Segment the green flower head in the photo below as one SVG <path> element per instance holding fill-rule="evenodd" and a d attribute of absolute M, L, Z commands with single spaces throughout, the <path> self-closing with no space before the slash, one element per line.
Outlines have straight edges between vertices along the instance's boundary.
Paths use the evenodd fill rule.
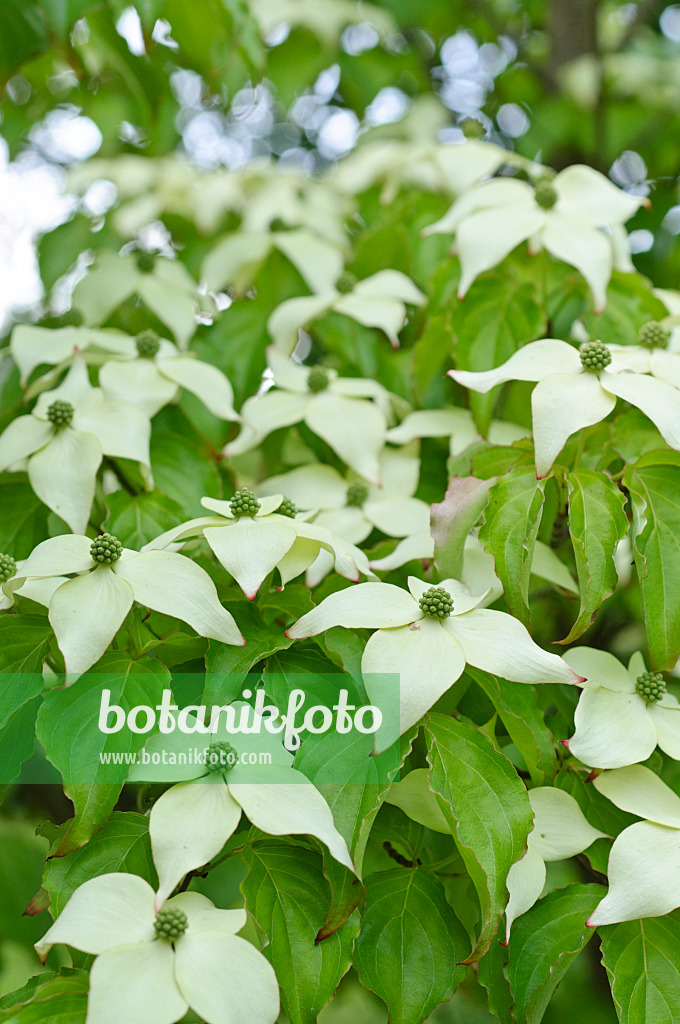
<path fill-rule="evenodd" d="M 154 331 L 150 330 L 145 330 L 136 337 L 136 344 L 137 352 L 140 357 L 149 359 L 153 358 L 158 354 L 160 347 L 160 339 Z"/>
<path fill-rule="evenodd" d="M 660 323 L 656 321 L 649 321 L 642 326 L 639 331 L 638 338 L 640 344 L 652 348 L 665 348 L 670 338 L 670 331 Z"/>
<path fill-rule="evenodd" d="M 188 920 L 186 914 L 180 909 L 167 908 L 160 911 L 156 916 L 154 923 L 154 928 L 157 938 L 170 942 L 177 940 L 185 933 L 188 927 Z"/>
<path fill-rule="evenodd" d="M 0 554 L 0 583 L 4 583 L 16 574 L 16 561 L 12 556 L 5 554 Z"/>
<path fill-rule="evenodd" d="M 661 673 L 645 672 L 637 678 L 636 685 L 636 692 L 645 700 L 649 703 L 657 703 L 662 699 L 666 692 L 666 685 Z"/>
<path fill-rule="evenodd" d="M 599 341 L 591 341 L 582 345 L 580 349 L 580 355 L 582 366 L 586 371 L 596 373 L 602 371 L 611 363 L 612 359 L 611 353 L 605 344 Z"/>
<path fill-rule="evenodd" d="M 247 488 L 242 488 L 236 491 L 230 502 L 230 510 L 235 517 L 249 516 L 252 517 L 256 515 L 260 508 L 260 504 L 252 491 Z"/>
<path fill-rule="evenodd" d="M 424 614 L 442 619 L 449 617 L 453 610 L 454 604 L 453 599 L 447 590 L 441 587 L 434 587 L 425 591 L 419 599 L 419 607 Z"/>
<path fill-rule="evenodd" d="M 91 556 L 95 562 L 104 565 L 112 565 L 121 557 L 123 550 L 123 546 L 117 538 L 107 533 L 102 533 L 92 544 L 90 550 Z"/>
<path fill-rule="evenodd" d="M 72 422 L 75 411 L 73 405 L 69 402 L 61 400 L 55 400 L 49 407 L 47 411 L 47 417 L 50 423 L 57 428 L 63 428 L 69 426 Z"/>

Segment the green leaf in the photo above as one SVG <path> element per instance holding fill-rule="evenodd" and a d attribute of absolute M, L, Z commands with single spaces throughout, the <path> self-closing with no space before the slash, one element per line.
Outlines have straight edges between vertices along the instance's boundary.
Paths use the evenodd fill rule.
<path fill-rule="evenodd" d="M 200 503 L 201 496 L 209 495 L 220 498 L 222 492 L 220 478 L 216 467 L 210 458 L 210 453 L 205 447 L 193 440 L 175 433 L 161 432 L 153 434 L 151 441 L 151 459 L 156 487 L 180 505 L 188 517 L 205 515 L 206 511 Z"/>
<path fill-rule="evenodd" d="M 153 888 L 157 888 L 157 878 L 151 855 L 147 818 L 140 814 L 129 812 L 114 812 L 111 818 L 97 834 L 84 846 L 64 856 L 56 856 L 52 850 L 45 868 L 43 883 L 51 898 L 50 910 L 55 918 L 59 915 L 75 890 L 88 879 L 110 872 L 126 872 L 136 874 L 150 882 Z"/>
<path fill-rule="evenodd" d="M 0 520 L 0 552 L 12 555 L 16 560 L 26 558 L 38 543 L 47 538 L 47 523 L 48 509 L 36 496 L 28 483 L 17 474 L 8 475 L 4 474 L 0 483 L 0 506 L 2 513 Z"/>
<path fill-rule="evenodd" d="M 522 755 L 535 786 L 552 781 L 556 768 L 555 748 L 552 734 L 546 725 L 534 686 L 505 680 L 501 684 L 496 677 L 468 666 L 466 671 L 484 691 L 492 702 L 510 737 Z"/>
<path fill-rule="evenodd" d="M 265 658 L 292 645 L 294 641 L 287 637 L 280 626 L 267 626 L 262 620 L 257 607 L 246 601 L 225 605 L 234 616 L 247 641 L 245 646 L 238 647 L 211 640 L 206 657 L 206 683 L 203 700 L 206 705 L 226 703 L 235 699 L 240 695 L 243 682 L 253 666 Z"/>
<path fill-rule="evenodd" d="M 134 495 L 122 489 L 107 497 L 108 512 L 105 524 L 106 530 L 118 538 L 124 546 L 139 549 L 153 539 L 181 522 L 184 516 L 184 510 L 180 504 L 158 490 Z"/>
<path fill-rule="evenodd" d="M 454 340 L 449 315 L 437 315 L 428 321 L 413 350 L 413 384 L 418 400 L 422 401 L 432 384 L 443 376 L 443 367 L 452 354 Z"/>
<path fill-rule="evenodd" d="M 9 783 L 19 774 L 22 764 L 33 755 L 35 744 L 35 725 L 40 699 L 34 698 L 23 703 L 6 721 L 0 729 L 0 787 Z"/>
<path fill-rule="evenodd" d="M 88 972 L 64 969 L 60 975 L 40 975 L 33 979 L 24 989 L 5 998 L 0 1004 L 8 1003 L 9 1008 L 0 1010 L 0 1023 L 5 1024 L 84 1024 L 87 1010 L 88 986 Z M 17 996 L 17 1001 L 10 1003 L 11 996 Z"/>
<path fill-rule="evenodd" d="M 435 542 L 434 561 L 440 579 L 452 578 L 460 579 L 463 567 L 464 544 L 470 532 L 487 506 L 489 489 L 492 485 L 493 480 L 478 480 L 471 476 L 464 478 L 454 476 L 449 483 L 443 502 L 431 505 L 431 533 Z"/>
<path fill-rule="evenodd" d="M 540 1024 L 554 991 L 577 956 L 594 934 L 594 929 L 586 927 L 585 922 L 606 892 L 605 887 L 594 884 L 575 884 L 551 892 L 514 922 L 509 945 L 508 977 L 514 998 L 514 1017 L 518 1024 Z M 639 1022 L 655 1019 L 640 1017 Z"/>
<path fill-rule="evenodd" d="M 528 600 L 529 585 L 534 548 L 543 511 L 546 480 L 537 480 L 534 468 L 530 466 L 513 469 L 491 487 L 483 524 L 479 532 L 479 538 L 484 547 L 494 557 L 496 572 L 503 585 L 505 597 L 511 613 L 529 627 L 531 622 Z"/>
<path fill-rule="evenodd" d="M 680 945 L 680 916 L 675 912 L 659 918 L 647 918 L 599 928 L 602 941 L 603 963 L 608 973 L 620 1024 L 640 1024 L 659 1021 L 665 1024 L 678 1024 L 680 1020 L 680 967 L 678 961 L 678 949 Z"/>
<path fill-rule="evenodd" d="M 47 46 L 48 41 L 42 13 L 37 4 L 20 0 L 5 0 L 0 9 L 0 75 L 5 82 L 23 62 Z"/>
<path fill-rule="evenodd" d="M 451 322 L 456 338 L 454 353 L 457 367 L 464 370 L 479 371 L 497 367 L 509 358 L 522 344 L 544 336 L 545 323 L 543 313 L 533 297 L 534 284 L 508 285 L 507 275 L 488 274 L 478 279 L 466 299 L 453 307 Z M 485 395 L 470 393 L 470 403 L 481 432 L 486 433 L 499 392 L 494 388 L 491 393 Z"/>
<path fill-rule="evenodd" d="M 624 481 L 630 493 L 633 515 L 633 545 L 636 568 L 642 593 L 647 638 L 651 659 L 656 670 L 671 669 L 680 655 L 680 455 L 668 449 L 648 453 L 626 469 Z"/>
<path fill-rule="evenodd" d="M 421 1024 L 437 1005 L 449 999 L 466 974 L 461 964 L 469 943 L 467 935 L 446 898 L 441 884 L 423 868 L 399 869 L 371 874 L 366 881 L 366 898 L 361 917 L 361 931 L 355 947 L 355 966 L 362 984 L 377 994 L 388 1005 L 390 1024 Z"/>
<path fill-rule="evenodd" d="M 514 1017 L 512 1011 L 513 999 L 507 979 L 507 961 L 508 955 L 507 946 L 495 941 L 478 964 L 478 981 L 487 991 L 487 998 L 489 1010 L 503 1024 L 514 1024 Z"/>
<path fill-rule="evenodd" d="M 317 945 L 316 939 L 326 920 L 331 901 L 330 887 L 323 873 L 321 855 L 291 843 L 271 841 L 255 843 L 245 849 L 244 857 L 251 870 L 242 885 L 247 907 L 270 942 L 262 950 L 272 963 L 283 992 L 285 1007 L 292 1024 L 314 1024 L 320 1011 L 332 997 L 339 982 L 350 966 L 353 942 L 358 930 L 358 912 L 354 912 L 347 922 Z"/>
<path fill-rule="evenodd" d="M 43 661 L 48 651 L 51 628 L 47 619 L 38 615 L 5 615 L 0 616 L 0 673 L 9 675 L 15 673 L 28 674 L 41 672 Z M 2 683 L 0 683 L 0 722 L 2 719 Z M 5 677 L 5 685 L 15 685 L 12 680 Z M 27 686 L 36 685 L 34 681 L 26 680 Z"/>
<path fill-rule="evenodd" d="M 99 730 L 99 717 L 103 688 L 110 690 L 109 704 L 121 706 L 126 713 L 132 708 L 141 705 L 154 707 L 161 702 L 163 689 L 170 686 L 170 675 L 164 666 L 150 659 L 135 661 L 125 652 L 111 652 L 98 661 L 97 671 L 84 674 L 71 687 L 52 690 L 46 697 L 38 715 L 38 738 L 44 746 L 48 759 L 60 772 L 64 780 L 64 791 L 74 805 L 74 816 L 56 854 L 62 856 L 86 842 L 107 820 L 116 803 L 130 764 L 107 764 L 100 762 L 103 753 L 131 754 L 142 748 L 147 736 L 125 728 L 118 733 L 107 734 Z"/>
<path fill-rule="evenodd" d="M 512 765 L 495 747 L 491 740 L 469 724 L 437 714 L 430 714 L 426 720 L 425 730 L 428 747 L 429 788 L 441 797 L 441 806 L 479 897 L 482 913 L 482 928 L 475 947 L 465 962 L 476 962 L 486 952 L 496 932 L 508 899 L 506 880 L 510 866 L 525 853 L 527 836 L 532 827 L 533 819 L 526 790 Z"/>
<path fill-rule="evenodd" d="M 569 529 L 574 550 L 581 599 L 578 617 L 567 636 L 561 643 L 568 644 L 573 642 L 589 628 L 599 607 L 615 590 L 618 580 L 614 559 L 616 544 L 627 535 L 628 521 L 624 510 L 625 498 L 621 491 L 605 474 L 582 468 L 565 474 L 569 496 Z"/>

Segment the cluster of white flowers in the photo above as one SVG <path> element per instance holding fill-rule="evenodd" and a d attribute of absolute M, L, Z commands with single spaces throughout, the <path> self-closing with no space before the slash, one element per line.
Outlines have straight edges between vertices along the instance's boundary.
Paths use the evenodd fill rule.
<path fill-rule="evenodd" d="M 413 410 L 376 380 L 342 376 L 326 365 L 304 365 L 294 354 L 303 328 L 330 311 L 382 331 L 395 347 L 402 327 L 428 298 L 406 275 L 387 268 L 357 282 L 345 277 L 347 194 L 379 182 L 386 203 L 401 183 L 415 182 L 455 198 L 452 209 L 427 231 L 453 233 L 462 268 L 460 296 L 524 240 L 579 269 L 592 290 L 596 307 L 602 309 L 625 222 L 641 204 L 589 168 L 573 167 L 554 176 L 479 140 L 452 147 L 408 138 L 389 147 L 365 143 L 325 181 L 299 180 L 264 167 L 200 175 L 175 159 L 155 163 L 129 156 L 107 167 L 98 161 L 76 171 L 82 186 L 105 174 L 123 197 L 115 222 L 130 237 L 164 209 L 181 210 L 208 233 L 228 209 L 242 215 L 241 227 L 219 242 L 203 263 L 201 289 L 178 260 L 140 250 L 101 254 L 72 297 L 84 324 L 55 330 L 23 325 L 15 329 L 10 348 L 34 406 L 0 435 L 0 469 L 25 470 L 37 496 L 73 531 L 41 542 L 25 561 L 3 565 L 1 609 L 10 612 L 18 596 L 44 603 L 70 678 L 91 668 L 106 650 L 135 602 L 188 623 L 199 635 L 237 646 L 248 641 L 221 602 L 210 574 L 178 548 L 203 540 L 250 601 L 274 571 L 281 585 L 304 574 L 312 587 L 334 569 L 354 584 L 328 596 L 287 630 L 289 639 L 312 637 L 336 626 L 373 630 L 360 661 L 369 698 L 385 711 L 374 749 L 382 751 L 419 720 L 470 666 L 524 684 L 563 683 L 583 686 L 569 750 L 587 766 L 606 770 L 594 784 L 617 805 L 647 819 L 620 834 L 611 851 L 609 893 L 589 922 L 594 925 L 665 912 L 680 904 L 678 844 L 680 801 L 641 762 L 658 746 L 680 759 L 680 704 L 636 654 L 626 672 L 612 655 L 580 646 L 561 657 L 543 650 L 514 616 L 488 607 L 502 592 L 492 559 L 470 534 L 460 579 L 408 579 L 408 590 L 378 580 L 375 574 L 417 559 L 433 563 L 428 505 L 417 498 L 420 438 L 449 437 L 454 454 L 479 437 L 471 415 L 463 409 Z M 42 955 L 57 941 L 98 956 L 92 974 L 88 1024 L 123 1018 L 141 1023 L 152 991 L 158 1020 L 175 1021 L 190 1007 L 210 1024 L 272 1023 L 278 1012 L 278 991 L 272 969 L 252 945 L 234 935 L 246 923 L 244 911 L 221 911 L 192 891 L 169 898 L 184 876 L 217 856 L 244 814 L 269 835 L 308 834 L 322 841 L 336 860 L 353 870 L 352 858 L 323 797 L 275 743 L 272 764 L 253 782 L 240 777 L 238 765 L 227 772 L 147 770 L 143 779 L 171 784 L 150 811 L 150 841 L 160 880 L 158 892 L 130 874 L 103 875 L 81 885 L 38 947 Z M 670 446 L 680 451 L 680 356 L 675 339 L 667 349 L 545 339 L 528 343 L 499 367 L 479 372 L 449 371 L 455 382 L 480 393 L 511 380 L 538 382 L 532 396 L 536 475 L 546 477 L 570 435 L 607 417 L 619 398 L 646 413 Z M 240 426 L 222 452 L 242 485 L 230 500 L 204 496 L 206 515 L 179 524 L 133 552 L 89 519 L 102 459 L 133 459 L 153 488 L 149 421 L 184 389 L 194 394 L 215 417 Z M 206 290 L 242 292 L 274 247 L 295 266 L 311 293 L 285 300 L 269 317 L 268 368 L 259 391 L 235 411 L 232 386 L 222 372 L 187 351 L 201 309 L 213 309 Z M 573 797 L 557 788 L 530 790 L 535 820 L 526 855 L 508 874 L 507 928 L 540 897 L 547 861 L 573 856 L 604 835 L 587 822 Z M 301 423 L 329 446 L 347 470 L 311 462 L 267 480 L 241 460 L 274 431 Z M 173 335 L 175 343 L 147 331 L 136 338 L 100 326 L 120 304 L 135 294 Z M 422 776 L 413 771 L 387 798 L 430 827 L 448 831 Z M 570 574 L 550 549 L 538 543 L 531 571 L 565 590 L 577 590 Z M 371 563 L 360 546 L 374 530 L 399 542 L 390 554 Z M 493 421 L 488 440 L 509 445 L 528 434 L 522 427 Z M 654 336 L 670 335 L 680 311 L 680 298 L 663 292 L 670 318 Z M 526 179 L 493 176 L 504 165 L 521 166 Z M 631 883 L 644 856 L 656 864 L 644 867 L 645 886 Z M 399 707 L 391 714 L 395 675 L 399 677 Z M 220 733 L 210 739 L 238 747 L 234 736 Z"/>

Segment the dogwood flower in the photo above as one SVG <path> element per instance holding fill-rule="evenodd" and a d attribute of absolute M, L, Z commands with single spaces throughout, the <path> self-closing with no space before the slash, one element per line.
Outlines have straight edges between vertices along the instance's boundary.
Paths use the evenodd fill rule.
<path fill-rule="evenodd" d="M 263 581 L 275 568 L 279 571 L 283 585 L 305 571 L 314 561 L 322 548 L 331 552 L 337 572 L 356 581 L 362 573 L 373 578 L 367 558 L 361 550 L 337 537 L 324 528 L 306 521 L 305 515 L 298 515 L 295 506 L 280 494 L 258 500 L 248 488 L 241 488 L 229 502 L 205 497 L 200 501 L 212 514 L 180 524 L 151 541 L 143 550 L 161 549 L 191 538 L 204 536 L 218 560 L 233 577 L 250 600 L 254 599 Z"/>
<path fill-rule="evenodd" d="M 332 288 L 343 272 L 344 262 L 342 249 L 309 229 L 249 232 L 242 231 L 234 232 L 218 242 L 205 259 L 202 268 L 202 277 L 210 291 L 217 291 L 229 284 L 240 294 L 252 283 L 253 277 L 272 249 L 278 249 L 296 268 L 311 290 L 315 292 L 325 292 Z"/>
<path fill-rule="evenodd" d="M 613 356 L 610 347 L 597 341 L 587 343 L 578 350 L 564 341 L 543 339 L 527 344 L 496 369 L 479 372 L 452 370 L 448 372 L 459 384 L 485 394 L 499 384 L 510 380 L 537 381 L 532 397 L 533 430 L 536 454 L 536 470 L 538 478 L 546 476 L 569 437 L 580 429 L 600 422 L 615 408 L 617 396 L 637 407 L 654 423 L 670 447 L 680 450 L 680 404 L 677 391 L 672 385 L 643 373 L 635 373 Z"/>
<path fill-rule="evenodd" d="M 22 565 L 20 572 L 2 586 L 8 597 L 27 580 L 76 575 L 57 587 L 50 598 L 48 616 L 69 675 L 85 672 L 104 654 L 135 600 L 151 609 L 184 620 L 201 635 L 229 644 L 242 646 L 246 642 L 229 612 L 221 606 L 214 584 L 207 573 L 187 557 L 170 551 L 150 551 L 138 552 L 127 549 L 112 535 L 103 534 L 94 541 L 85 536 L 67 535 L 51 538 L 39 544 Z"/>
<path fill-rule="evenodd" d="M 63 943 L 96 957 L 90 973 L 86 1024 L 111 1024 L 123 1020 L 130 1024 L 171 1024 L 184 1016 L 190 1007 L 206 1024 L 274 1024 L 279 1012 L 278 983 L 269 961 L 251 944 L 236 934 L 246 925 L 246 910 L 221 910 L 198 892 L 182 892 L 157 911 L 152 887 L 139 876 L 127 873 L 109 873 L 88 880 L 78 887 L 50 929 L 34 947 L 43 961 L 54 943 Z"/>
<path fill-rule="evenodd" d="M 591 767 L 613 769 L 646 760 L 658 744 L 664 752 L 680 761 L 680 704 L 674 696 L 666 692 L 666 685 L 661 674 L 647 671 L 642 654 L 638 652 L 631 657 L 627 671 L 611 653 L 583 646 L 574 648 L 565 654 L 565 659 L 575 671 L 587 679 L 575 713 L 576 732 L 565 744 L 571 753 Z"/>
<path fill-rule="evenodd" d="M 616 361 L 637 373 L 646 374 L 680 388 L 680 352 L 666 350 L 670 337 L 670 331 L 659 322 L 651 321 L 641 328 L 641 339 L 645 339 L 645 344 L 637 346 L 611 346 L 612 356 Z"/>
<path fill-rule="evenodd" d="M 0 589 L 0 611 L 10 608 L 14 603 L 14 592 L 47 607 L 55 590 L 61 583 L 66 582 L 67 577 L 54 577 L 45 579 L 21 579 L 21 571 L 26 560 L 15 561 L 13 557 L 4 553 L 0 553 L 0 588 L 6 584 L 13 584 L 15 579 L 19 580 L 16 587 L 7 587 L 8 593 Z"/>
<path fill-rule="evenodd" d="M 138 406 L 150 417 L 171 401 L 176 399 L 181 389 L 191 392 L 216 416 L 223 420 L 238 421 L 239 417 L 233 407 L 233 390 L 227 377 L 216 367 L 195 358 L 193 353 L 181 353 L 171 342 L 160 338 L 151 331 L 145 331 L 134 339 L 127 339 L 126 351 L 119 349 L 115 360 L 106 362 L 99 371 L 99 383 L 107 396 L 117 400 L 126 395 L 126 400 Z"/>
<path fill-rule="evenodd" d="M 573 164 L 550 179 L 540 177 L 534 185 L 518 179 L 497 178 L 473 187 L 458 199 L 444 217 L 426 229 L 424 234 L 456 232 L 456 246 L 463 267 L 458 296 L 462 299 L 478 275 L 495 266 L 523 241 L 529 240 L 533 251 L 543 247 L 554 256 L 578 269 L 592 289 L 597 311 L 601 311 L 606 303 L 606 289 L 611 275 L 614 255 L 611 240 L 600 228 L 621 225 L 631 217 L 646 200 L 626 194 L 593 168 Z"/>
<path fill-rule="evenodd" d="M 583 852 L 596 840 L 607 836 L 590 825 L 575 799 L 568 793 L 560 789 L 551 787 L 539 787 L 529 791 L 528 796 L 534 816 L 534 826 L 527 839 L 527 853 L 510 867 L 506 881 L 509 897 L 506 909 L 506 945 L 509 940 L 513 921 L 531 908 L 540 896 L 546 881 L 545 863 L 567 859 Z"/>
<path fill-rule="evenodd" d="M 604 772 L 595 778 L 594 786 L 619 808 L 644 819 L 624 829 L 615 840 L 610 853 L 608 868 L 609 891 L 588 920 L 588 926 L 593 927 L 641 918 L 662 916 L 680 906 L 680 797 L 647 767 L 637 764 Z"/>
<path fill-rule="evenodd" d="M 386 449 L 379 456 L 381 485 L 378 489 L 350 473 L 346 479 L 332 467 L 319 464 L 304 466 L 262 482 L 256 490 L 261 494 L 283 493 L 301 509 L 320 509 L 313 522 L 354 544 L 363 542 L 375 527 L 389 536 L 403 537 L 429 528 L 430 505 L 412 496 L 418 485 L 420 465 L 416 447 L 411 446 L 409 450 L 397 451 Z M 330 552 L 322 550 L 307 572 L 307 584 L 314 586 L 332 569 L 333 559 Z"/>
<path fill-rule="evenodd" d="M 345 841 L 335 827 L 331 810 L 322 795 L 304 775 L 292 767 L 293 755 L 285 749 L 279 737 L 262 728 L 255 732 L 257 714 L 242 701 L 232 705 L 236 714 L 247 713 L 249 731 L 232 732 L 222 716 L 207 737 L 209 744 L 202 764 L 191 764 L 187 753 L 196 749 L 197 734 L 180 732 L 152 737 L 145 749 L 153 762 L 155 755 L 171 749 L 176 756 L 172 765 L 152 764 L 135 767 L 129 777 L 130 781 L 177 782 L 152 805 L 149 826 L 153 857 L 160 878 L 156 906 L 160 906 L 186 873 L 208 862 L 217 855 L 238 826 L 243 811 L 256 828 L 271 835 L 309 834 L 325 843 L 333 857 L 353 871 L 353 864 Z M 194 728 L 196 720 L 188 716 L 189 727 Z"/>
<path fill-rule="evenodd" d="M 288 359 L 271 346 L 267 351 L 269 365 L 276 388 L 246 400 L 241 410 L 242 426 L 240 435 L 224 447 L 224 454 L 230 457 L 249 451 L 258 445 L 274 430 L 303 421 L 315 433 L 330 445 L 340 458 L 358 474 L 376 484 L 380 483 L 379 456 L 384 444 L 391 397 L 378 381 L 359 378 L 340 378 L 335 371 L 321 366 L 305 367 Z"/>
<path fill-rule="evenodd" d="M 40 500 L 62 518 L 75 533 L 83 533 L 87 525 L 94 496 L 97 471 L 104 455 L 132 459 L 149 468 L 150 463 L 149 450 L 150 422 L 142 411 L 130 403 L 107 400 L 102 390 L 90 384 L 84 359 L 78 357 L 59 388 L 41 394 L 31 414 L 13 420 L 0 437 L 0 472 L 27 459 L 27 470 L 31 486 Z"/>
<path fill-rule="evenodd" d="M 288 354 L 292 353 L 297 344 L 299 330 L 312 321 L 332 310 L 347 316 L 365 326 L 379 328 L 386 334 L 394 348 L 399 346 L 398 333 L 404 325 L 406 317 L 406 304 L 421 306 L 426 303 L 426 297 L 405 274 L 392 270 L 382 270 L 352 285 L 329 287 L 318 294 L 290 299 L 280 304 L 270 316 L 267 325 L 268 332 L 277 347 Z"/>
<path fill-rule="evenodd" d="M 181 348 L 185 349 L 196 328 L 196 313 L 198 307 L 197 286 L 180 260 L 172 260 L 147 252 L 138 251 L 125 256 L 101 251 L 93 268 L 76 286 L 73 296 L 73 305 L 84 314 L 86 326 L 100 325 L 123 302 L 131 296 L 138 295 L 146 305 L 173 334 Z"/>
<path fill-rule="evenodd" d="M 473 595 L 463 582 L 448 578 L 435 587 L 414 577 L 408 577 L 408 592 L 392 584 L 376 583 L 360 584 L 332 594 L 290 627 L 286 635 L 295 639 L 316 635 L 334 626 L 377 630 L 369 639 L 363 654 L 361 665 L 369 698 L 383 712 L 383 724 L 376 735 L 376 750 L 385 749 L 398 736 L 420 719 L 461 675 L 467 663 L 510 680 L 527 683 L 551 682 L 576 683 L 580 678 L 559 656 L 547 653 L 536 645 L 523 625 L 509 614 L 480 607 L 492 592 Z M 394 675 L 399 675 L 398 695 L 395 691 Z"/>
<path fill-rule="evenodd" d="M 70 365 L 78 355 L 86 352 L 99 357 L 116 353 L 126 354 L 129 340 L 125 334 L 112 330 L 100 330 L 78 326 L 67 326 L 54 329 L 38 326 L 19 324 L 14 328 L 10 341 L 10 350 L 13 358 L 20 371 L 23 385 L 35 368 L 42 364 L 63 367 Z"/>
<path fill-rule="evenodd" d="M 452 407 L 444 407 L 439 409 L 417 410 L 408 414 L 399 425 L 388 430 L 386 440 L 393 444 L 406 444 L 417 438 L 434 437 L 450 437 L 450 454 L 455 455 L 463 451 L 471 444 L 482 439 L 470 410 Z M 509 445 L 522 438 L 531 436 L 528 429 L 506 421 L 492 420 L 487 431 L 487 439 L 491 444 L 502 445 Z"/>
<path fill-rule="evenodd" d="M 414 185 L 436 192 L 446 192 L 459 195 L 484 178 L 494 173 L 502 164 L 520 160 L 516 155 L 492 143 L 472 139 L 456 144 L 448 144 L 377 138 L 363 143 L 336 164 L 332 180 L 334 186 L 341 191 L 353 195 L 363 192 L 378 181 L 384 182 L 379 198 L 384 205 L 393 202 L 402 184 Z"/>

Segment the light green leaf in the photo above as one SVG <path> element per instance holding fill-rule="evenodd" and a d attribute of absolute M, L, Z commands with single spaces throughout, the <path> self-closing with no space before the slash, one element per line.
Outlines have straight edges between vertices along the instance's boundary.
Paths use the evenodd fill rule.
<path fill-rule="evenodd" d="M 314 1024 L 320 1011 L 332 997 L 339 982 L 349 968 L 353 942 L 358 930 L 358 912 L 354 912 L 346 923 L 316 945 L 317 937 L 325 922 L 331 902 L 330 887 L 323 873 L 321 855 L 284 841 L 257 842 L 245 849 L 244 857 L 251 870 L 242 884 L 248 910 L 252 913 L 268 943 L 262 950 L 272 963 L 283 992 L 284 1001 L 291 1024 Z"/>
<path fill-rule="evenodd" d="M 577 573 L 581 595 L 579 614 L 567 637 L 561 643 L 568 644 L 573 642 L 589 628 L 599 607 L 615 590 L 618 580 L 614 559 L 616 544 L 627 535 L 628 521 L 624 511 L 625 499 L 621 491 L 605 474 L 582 468 L 565 474 L 569 495 L 569 528 L 575 555 Z"/>
<path fill-rule="evenodd" d="M 659 918 L 650 918 L 626 922 L 601 928 L 603 962 L 608 974 L 620 1024 L 645 1024 L 658 1021 L 664 1024 L 678 1024 L 680 1020 L 680 966 L 678 960 L 678 949 L 680 945 L 680 916 L 675 912 Z"/>
<path fill-rule="evenodd" d="M 577 956 L 592 936 L 594 929 L 586 927 L 585 922 L 605 893 L 605 887 L 594 884 L 575 884 L 551 892 L 515 921 L 509 943 L 508 977 L 514 998 L 513 1015 L 518 1024 L 540 1024 L 555 989 Z M 639 1018 L 641 1024 L 645 1018 Z"/>
<path fill-rule="evenodd" d="M 651 659 L 656 670 L 671 669 L 680 655 L 680 454 L 667 449 L 648 453 L 632 465 L 627 467 L 624 481 L 630 493 L 633 515 L 633 543 L 636 568 L 642 593 L 647 638 Z"/>
<path fill-rule="evenodd" d="M 180 504 L 158 490 L 134 495 L 122 489 L 107 497 L 108 514 L 105 524 L 105 529 L 119 539 L 124 546 L 138 549 L 156 537 L 175 526 L 183 520 L 184 510 Z"/>
<path fill-rule="evenodd" d="M 480 959 L 488 948 L 496 932 L 508 899 L 506 879 L 510 866 L 525 853 L 527 836 L 532 827 L 533 819 L 526 790 L 512 765 L 495 747 L 491 740 L 469 724 L 437 714 L 430 714 L 426 720 L 425 730 L 428 747 L 428 760 L 431 767 L 429 778 L 430 788 L 441 797 L 441 806 L 479 897 L 482 913 L 482 928 L 475 947 L 464 962 L 471 963 Z"/>
<path fill-rule="evenodd" d="M 479 538 L 484 547 L 494 557 L 496 572 L 503 585 L 505 597 L 510 611 L 529 628 L 531 622 L 528 601 L 529 585 L 534 548 L 542 516 L 546 484 L 545 480 L 537 480 L 534 468 L 530 466 L 513 469 L 500 479 L 489 491 L 489 499 L 484 516 L 484 522 L 479 532 Z"/>
<path fill-rule="evenodd" d="M 431 533 L 435 543 L 434 560 L 440 579 L 452 578 L 460 579 L 463 567 L 464 544 L 470 532 L 487 506 L 489 490 L 494 480 L 478 480 L 473 477 L 462 478 L 454 476 L 450 481 L 443 502 L 431 505 Z"/>
<path fill-rule="evenodd" d="M 421 1024 L 437 1005 L 449 999 L 466 974 L 460 963 L 468 947 L 468 937 L 446 898 L 441 884 L 423 868 L 399 869 L 371 874 L 366 881 L 366 898 L 361 917 L 361 931 L 355 947 L 355 965 L 362 984 L 374 992 L 388 1005 L 390 1024 Z"/>
<path fill-rule="evenodd" d="M 39 975 L 21 990 L 5 997 L 0 1003 L 0 1023 L 5 1024 L 67 1024 L 84 1024 L 87 1010 L 88 980 L 87 972 L 70 969 L 64 969 L 60 975 Z"/>

